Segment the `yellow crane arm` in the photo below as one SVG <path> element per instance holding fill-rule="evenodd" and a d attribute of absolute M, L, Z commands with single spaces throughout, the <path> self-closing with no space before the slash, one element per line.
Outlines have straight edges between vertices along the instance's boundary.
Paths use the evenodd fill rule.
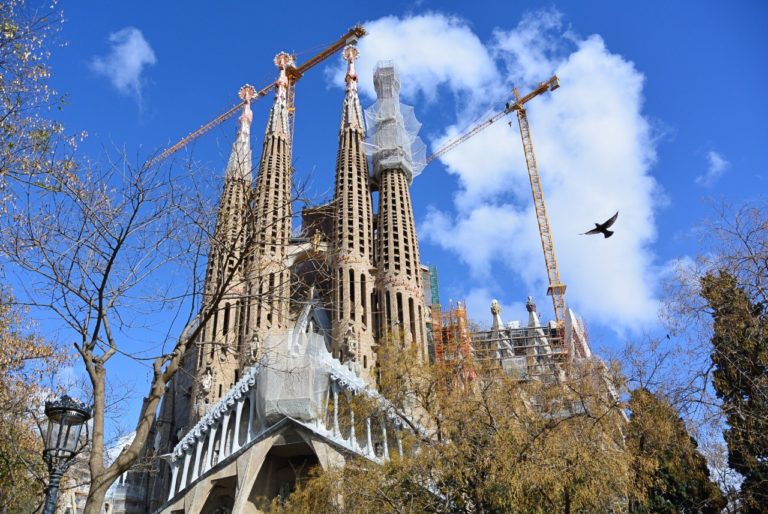
<path fill-rule="evenodd" d="M 356 25 L 332 44 L 300 66 L 286 70 L 291 83 L 294 83 L 308 70 L 327 59 L 348 44 L 354 44 L 358 39 L 367 33 L 361 25 Z M 145 163 L 146 168 L 159 164 L 176 152 L 233 116 L 238 113 L 245 103 L 243 100 L 215 118 L 189 134 Z M 265 96 L 276 87 L 274 82 L 259 90 L 251 101 L 254 101 Z M 292 94 L 289 108 L 291 118 L 293 115 Z"/>
<path fill-rule="evenodd" d="M 462 135 L 450 141 L 435 152 L 426 158 L 426 165 L 438 158 L 491 125 L 509 113 L 505 110 L 495 114 L 483 122 L 475 126 Z"/>
<path fill-rule="evenodd" d="M 547 91 L 553 91 L 559 87 L 559 80 L 555 75 L 547 81 L 542 83 L 536 88 L 521 98 L 516 98 L 515 102 L 511 102 L 507 104 L 504 110 L 499 112 L 482 122 L 476 125 L 463 134 L 451 140 L 426 158 L 426 164 L 429 164 L 462 143 L 488 127 L 514 110 L 521 108 L 526 103 L 536 96 Z"/>

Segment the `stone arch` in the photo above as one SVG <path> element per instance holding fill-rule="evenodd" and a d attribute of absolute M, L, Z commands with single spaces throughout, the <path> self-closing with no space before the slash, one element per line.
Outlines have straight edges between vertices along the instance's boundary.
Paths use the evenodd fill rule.
<path fill-rule="evenodd" d="M 316 466 L 321 465 L 319 459 L 311 445 L 294 429 L 287 429 L 276 438 L 265 457 L 248 496 L 248 503 L 261 511 L 268 511 L 271 501 L 278 497 L 287 497 L 299 484 L 308 479 L 310 470 Z"/>
<path fill-rule="evenodd" d="M 384 441 L 384 432 L 386 428 L 385 422 L 386 416 L 377 413 L 370 417 L 371 442 L 374 455 L 379 458 L 383 458 L 385 446 Z"/>
<path fill-rule="evenodd" d="M 338 398 L 338 423 L 341 437 L 345 439 L 350 439 L 353 427 L 352 421 L 354 416 L 351 402 L 353 394 L 348 390 L 343 389 L 339 391 Z"/>
<path fill-rule="evenodd" d="M 177 494 L 181 490 L 187 485 L 182 482 L 184 467 L 184 456 L 182 455 L 178 461 L 178 469 L 176 477 L 174 490 Z"/>
<path fill-rule="evenodd" d="M 214 481 L 208 494 L 205 502 L 200 510 L 200 514 L 229 514 L 233 512 L 237 483 L 237 478 L 233 476 Z"/>
<path fill-rule="evenodd" d="M 387 456 L 390 458 L 394 458 L 399 457 L 399 452 L 398 437 L 399 435 L 398 430 L 391 421 L 385 418 L 385 427 L 387 434 L 387 439 L 389 455 Z"/>
<path fill-rule="evenodd" d="M 206 472 L 206 464 L 208 456 L 209 446 L 209 437 L 205 437 L 197 444 L 202 444 L 201 449 L 198 474 L 201 475 Z"/>

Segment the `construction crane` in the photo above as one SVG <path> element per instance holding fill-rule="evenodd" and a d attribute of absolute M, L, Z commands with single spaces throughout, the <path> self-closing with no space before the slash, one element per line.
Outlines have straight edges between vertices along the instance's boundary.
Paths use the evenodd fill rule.
<path fill-rule="evenodd" d="M 452 140 L 428 157 L 425 161 L 428 163 L 438 158 L 483 130 L 513 111 L 517 114 L 526 163 L 530 181 L 533 199 L 549 282 L 547 294 L 552 297 L 555 319 L 559 327 L 564 323 L 566 312 L 565 294 L 566 286 L 561 282 L 557 262 L 554 245 L 547 214 L 543 191 L 537 165 L 526 112 L 524 105 L 531 100 L 539 95 L 549 91 L 553 91 L 559 87 L 559 79 L 554 76 L 525 95 L 521 97 L 517 89 L 513 88 L 514 100 L 506 104 L 505 109 L 475 126 L 464 134 Z"/>
<path fill-rule="evenodd" d="M 293 61 L 294 65 L 285 70 L 289 82 L 287 98 L 289 117 L 289 126 L 291 137 L 293 132 L 295 110 L 294 99 L 295 83 L 310 69 L 328 58 L 347 45 L 356 44 L 357 40 L 367 34 L 363 26 L 357 24 L 332 44 L 313 57 L 296 68 L 295 63 L 295 55 Z M 162 162 L 179 150 L 183 148 L 191 142 L 197 139 L 239 112 L 248 99 L 244 100 L 194 131 L 146 162 L 145 168 L 149 168 Z M 265 96 L 275 88 L 275 81 L 257 91 L 250 101 L 254 101 Z"/>

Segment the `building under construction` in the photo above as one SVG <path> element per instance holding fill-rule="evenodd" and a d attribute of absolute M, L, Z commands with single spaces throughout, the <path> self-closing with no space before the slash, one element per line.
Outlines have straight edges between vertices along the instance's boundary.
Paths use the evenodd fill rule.
<path fill-rule="evenodd" d="M 403 450 L 398 433 L 409 428 L 387 411 L 363 420 L 344 405 L 350 394 L 376 394 L 377 349 L 386 344 L 414 345 L 424 365 L 460 360 L 467 364 L 464 379 L 472 380 L 472 362 L 494 363 L 523 380 L 561 377 L 570 360 L 590 356 L 584 332 L 575 315 L 564 307 L 564 288 L 559 279 L 523 105 L 538 94 L 556 88 L 551 81 L 524 97 L 517 96 L 502 113 L 518 113 L 540 225 L 557 320 L 542 324 L 530 299 L 528 323 L 503 323 L 497 303 L 493 305 L 491 330 L 471 332 L 463 303 L 441 310 L 437 271 L 421 264 L 410 191 L 411 183 L 428 161 L 413 108 L 399 102 L 399 76 L 393 63 L 380 63 L 374 74 L 377 101 L 364 111 L 358 96 L 355 39 L 365 33 L 357 27 L 317 57 L 299 66 L 284 52 L 276 57 L 278 80 L 259 91 L 247 85 L 240 91 L 240 104 L 159 156 L 159 160 L 239 111 L 235 142 L 224 172 L 224 184 L 207 269 L 203 308 L 213 314 L 187 328 L 187 332 L 203 327 L 166 392 L 147 454 L 155 457 L 152 473 L 136 473 L 127 482 L 134 497 L 145 497 L 145 511 L 170 513 L 259 512 L 274 497 L 288 494 L 314 465 L 340 465 L 351 455 L 381 463 Z M 340 114 L 339 135 L 333 201 L 302 212 L 302 232 L 292 235 L 293 85 L 305 71 L 340 49 L 347 66 L 345 95 L 339 98 Z M 274 91 L 273 103 L 264 128 L 261 152 L 254 161 L 251 148 L 252 102 Z M 457 146 L 466 136 L 448 146 Z"/>

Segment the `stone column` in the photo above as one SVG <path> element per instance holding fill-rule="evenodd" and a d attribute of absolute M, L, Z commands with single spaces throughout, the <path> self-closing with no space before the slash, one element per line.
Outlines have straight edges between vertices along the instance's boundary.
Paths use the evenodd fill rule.
<path fill-rule="evenodd" d="M 171 481 L 168 499 L 169 501 L 176 493 L 176 486 L 178 475 L 178 463 L 172 465 L 171 470 Z"/>
<path fill-rule="evenodd" d="M 228 426 L 230 419 L 230 412 L 224 415 L 221 425 L 222 430 L 219 448 L 219 461 L 220 461 L 230 454 L 225 455 L 225 451 L 227 444 L 228 430 Z"/>
<path fill-rule="evenodd" d="M 215 437 L 217 433 L 217 427 L 213 426 L 209 432 L 208 443 L 208 451 L 206 457 L 206 461 L 204 467 L 204 472 L 211 468 L 213 464 L 214 447 Z"/>
<path fill-rule="evenodd" d="M 200 464 L 202 449 L 204 444 L 204 440 L 198 439 L 195 445 L 195 458 L 191 480 L 194 480 L 199 477 L 200 473 Z"/>
<path fill-rule="evenodd" d="M 234 438 L 231 445 L 231 450 L 234 454 L 240 447 L 239 440 L 240 424 L 242 415 L 242 411 L 244 406 L 244 400 L 242 397 L 238 402 L 235 407 L 236 411 L 235 419 L 235 423 Z"/>

